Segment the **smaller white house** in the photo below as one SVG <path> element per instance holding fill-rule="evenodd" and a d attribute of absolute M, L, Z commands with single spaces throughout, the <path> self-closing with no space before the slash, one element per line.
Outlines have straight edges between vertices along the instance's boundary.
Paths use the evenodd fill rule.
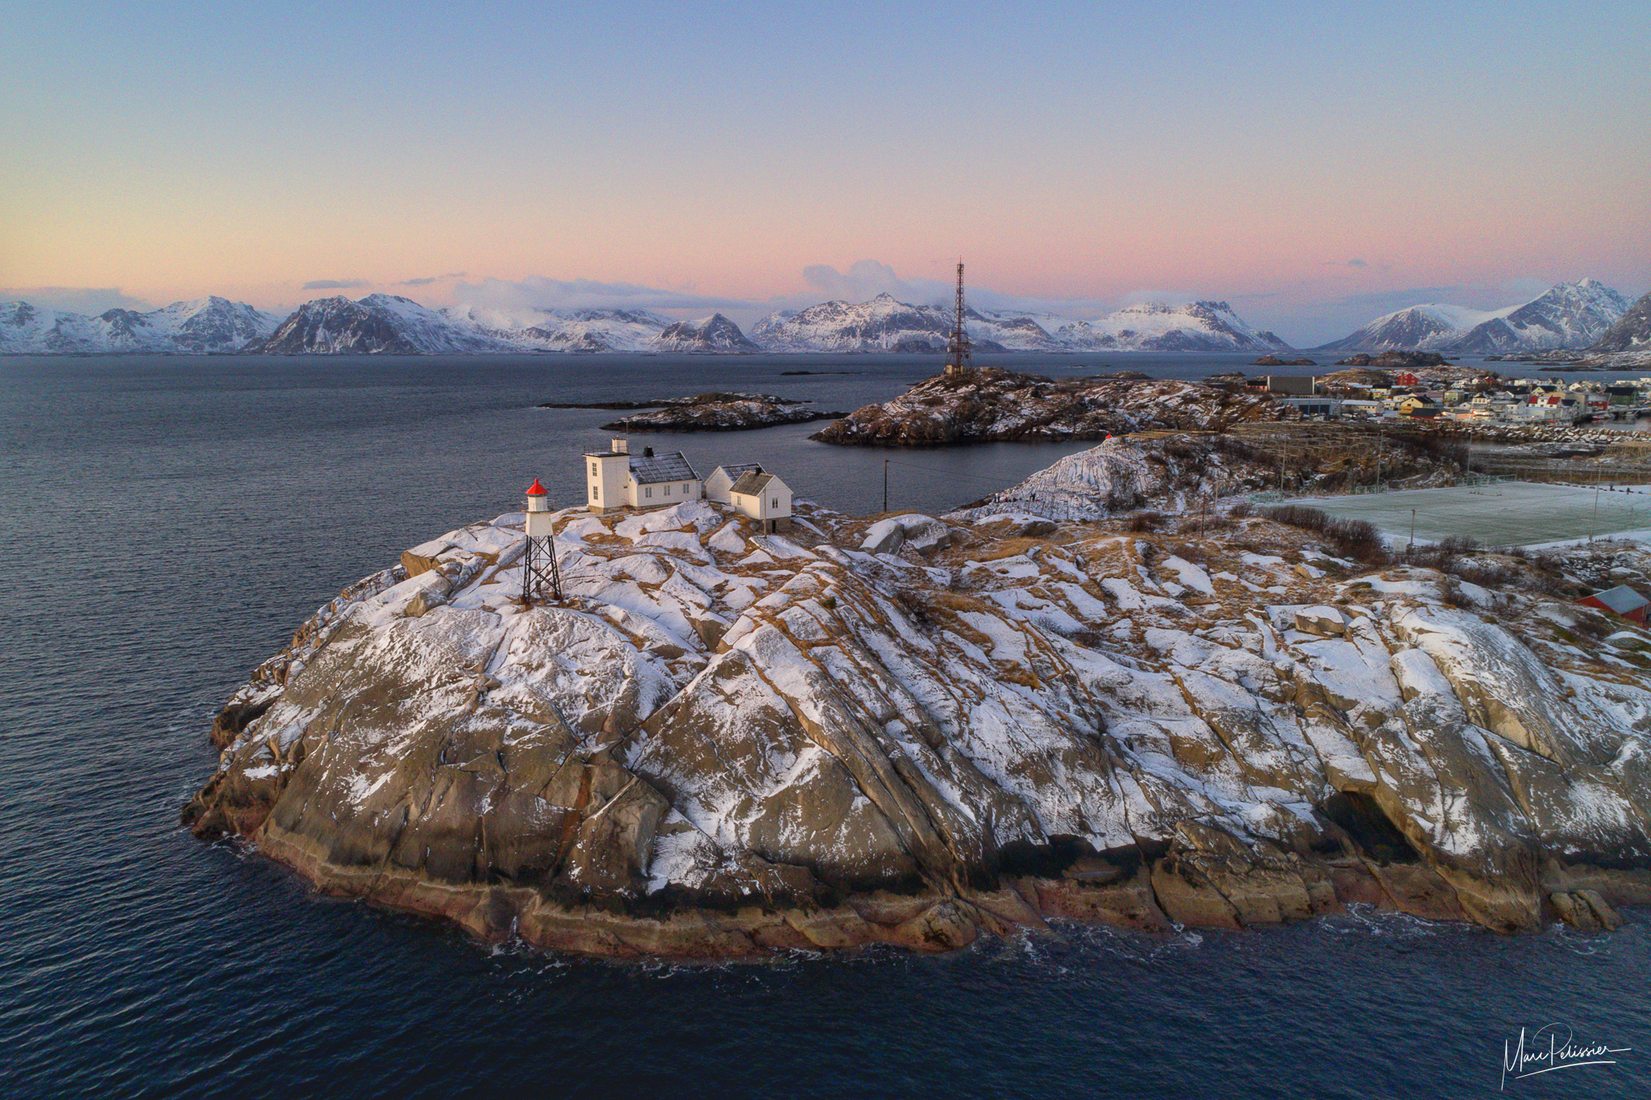
<path fill-rule="evenodd" d="M 627 439 L 613 438 L 607 451 L 586 452 L 587 507 L 597 513 L 627 507 L 638 509 L 658 508 L 701 499 L 703 484 L 682 452 L 656 454 L 649 446 L 639 455 L 630 454 Z"/>
<path fill-rule="evenodd" d="M 729 494 L 732 485 L 740 477 L 749 472 L 762 472 L 761 464 L 754 463 L 744 463 L 718 466 L 704 481 L 704 489 L 705 499 L 724 504 L 731 503 Z"/>
<path fill-rule="evenodd" d="M 764 532 L 771 533 L 790 529 L 792 512 L 792 490 L 776 475 L 758 469 L 744 471 L 729 487 L 729 502 L 736 510 L 757 521 Z"/>

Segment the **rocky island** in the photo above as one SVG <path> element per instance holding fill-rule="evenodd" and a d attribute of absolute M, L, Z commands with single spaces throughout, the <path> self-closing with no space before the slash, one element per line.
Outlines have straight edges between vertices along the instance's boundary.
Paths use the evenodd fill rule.
<path fill-rule="evenodd" d="M 1150 429 L 1219 430 L 1240 422 L 1278 419 L 1296 415 L 1294 410 L 1264 397 L 1195 382 L 1109 376 L 1057 380 L 994 368 L 978 368 L 961 375 L 937 375 L 918 382 L 902 395 L 885 403 L 861 407 L 815 434 L 812 438 L 834 444 L 922 446 L 995 441 L 1104 439 L 1110 435 Z"/>
<path fill-rule="evenodd" d="M 1361 352 L 1336 361 L 1336 366 L 1363 367 L 1382 369 L 1410 369 L 1445 366 L 1448 362 L 1446 357 L 1436 352 L 1399 349 L 1386 351 L 1373 355 Z"/>
<path fill-rule="evenodd" d="M 685 397 L 629 402 L 615 402 L 586 405 L 571 403 L 542 403 L 539 408 L 647 409 L 605 424 L 603 428 L 631 431 L 735 431 L 840 418 L 846 414 L 808 408 L 812 402 L 766 394 L 729 392 L 707 392 Z"/>
<path fill-rule="evenodd" d="M 1650 634 L 1571 601 L 1590 584 L 1646 581 L 1651 555 L 1603 545 L 1545 559 L 1457 550 L 1402 564 L 1357 531 L 1295 512 L 1154 516 L 1137 511 L 1211 475 L 1227 489 L 1253 480 L 1242 456 L 1173 439 L 1117 439 L 1064 459 L 1021 485 L 953 515 L 853 517 L 801 506 L 789 537 L 759 534 L 750 520 L 704 500 L 644 513 L 557 514 L 565 600 L 521 604 L 522 514 L 508 514 L 433 538 L 331 600 L 228 701 L 212 730 L 221 763 L 183 815 L 201 837 L 240 836 L 329 892 L 452 920 L 479 936 L 592 954 L 727 957 L 889 942 L 931 952 L 1061 917 L 1150 929 L 1273 925 L 1364 903 L 1516 933 L 1558 919 L 1586 929 L 1615 926 L 1617 904 L 1651 902 Z"/>

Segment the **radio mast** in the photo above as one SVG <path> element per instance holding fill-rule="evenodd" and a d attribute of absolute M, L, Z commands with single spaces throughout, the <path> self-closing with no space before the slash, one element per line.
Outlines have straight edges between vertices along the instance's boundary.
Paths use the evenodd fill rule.
<path fill-rule="evenodd" d="M 948 345 L 949 358 L 944 370 L 946 376 L 958 377 L 967 375 L 971 369 L 971 351 L 965 325 L 964 265 L 960 258 L 956 268 L 955 316 L 953 329 Z"/>

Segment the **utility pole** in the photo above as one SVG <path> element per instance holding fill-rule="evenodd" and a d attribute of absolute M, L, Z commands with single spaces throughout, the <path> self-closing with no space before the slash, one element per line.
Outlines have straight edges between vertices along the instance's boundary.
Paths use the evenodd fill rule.
<path fill-rule="evenodd" d="M 886 457 L 883 461 L 883 499 L 882 510 L 885 514 L 889 509 L 888 493 L 889 481 L 889 461 Z"/>
<path fill-rule="evenodd" d="M 1382 479 L 1383 444 L 1384 440 L 1381 420 L 1377 419 L 1377 428 L 1378 443 L 1377 452 L 1376 482 L 1375 486 L 1377 494 L 1381 493 Z"/>
<path fill-rule="evenodd" d="M 1414 550 L 1416 518 L 1417 509 L 1412 507 L 1411 513 L 1410 539 L 1407 548 L 1407 560 Z"/>

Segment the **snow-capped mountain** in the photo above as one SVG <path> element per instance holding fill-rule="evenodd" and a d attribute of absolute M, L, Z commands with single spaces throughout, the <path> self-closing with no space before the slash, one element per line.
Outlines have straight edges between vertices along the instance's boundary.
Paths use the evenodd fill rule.
<path fill-rule="evenodd" d="M 970 310 L 965 320 L 976 350 L 1080 351 L 1287 351 L 1289 346 L 1270 332 L 1256 331 L 1237 317 L 1226 302 L 1204 301 L 1182 305 L 1144 304 L 1130 306 L 1095 320 L 1073 320 L 1046 315 Z M 771 314 L 752 327 L 750 337 L 766 350 L 793 352 L 850 351 L 911 351 L 936 352 L 944 350 L 953 322 L 951 311 L 941 307 L 910 305 L 885 293 L 861 304 L 831 301 L 801 311 Z"/>
<path fill-rule="evenodd" d="M 340 296 L 308 301 L 281 323 L 268 339 L 247 347 L 247 351 L 268 354 L 411 354 L 456 353 L 516 350 L 466 317 L 457 317 L 427 308 L 404 297 L 374 293 L 357 301 Z"/>
<path fill-rule="evenodd" d="M 277 318 L 245 304 L 214 296 L 143 312 L 116 308 L 94 316 L 39 308 L 20 301 L 0 305 L 0 353 L 52 354 L 136 352 L 194 354 L 237 351 L 249 342 L 267 337 L 277 324 Z"/>
<path fill-rule="evenodd" d="M 766 316 L 751 327 L 750 338 L 765 350 L 781 352 L 842 352 L 943 350 L 952 322 L 939 307 L 908 305 L 883 292 L 869 301 L 856 304 L 834 299 L 799 311 L 783 311 Z"/>
<path fill-rule="evenodd" d="M 504 350 L 595 353 L 600 352 L 644 352 L 652 350 L 659 336 L 672 322 L 668 319 L 644 310 L 624 309 L 532 309 L 524 311 L 501 311 L 469 306 L 456 306 L 442 311 L 456 322 L 473 324 L 509 346 Z"/>
<path fill-rule="evenodd" d="M 1489 311 L 1441 303 L 1412 306 L 1379 317 L 1348 336 L 1318 349 L 1326 352 L 1353 351 L 1421 350 L 1472 355 L 1586 346 L 1599 338 L 1628 307 L 1619 293 L 1594 279 L 1586 278 L 1573 283 L 1560 283 L 1527 303 Z"/>
<path fill-rule="evenodd" d="M 698 320 L 678 322 L 670 325 L 661 332 L 654 344 L 655 349 L 664 352 L 682 352 L 712 354 L 728 354 L 756 352 L 762 350 L 745 335 L 733 321 L 719 312 Z"/>
<path fill-rule="evenodd" d="M 1127 306 L 1095 321 L 1069 321 L 1057 326 L 1051 336 L 1064 348 L 1077 350 L 1217 352 L 1283 351 L 1294 350 L 1273 332 L 1254 329 L 1237 316 L 1226 301 L 1200 301 L 1184 304 L 1145 303 Z"/>
<path fill-rule="evenodd" d="M 94 317 L 42 309 L 21 301 L 0 306 L 0 353 L 216 352 L 239 351 L 268 354 L 441 354 L 539 352 L 692 352 L 710 354 L 769 352 L 881 352 L 944 353 L 954 320 L 949 308 L 904 303 L 885 293 L 863 303 L 832 301 L 764 317 L 746 333 L 723 313 L 681 323 L 641 309 L 491 309 L 466 304 L 434 310 L 404 297 L 375 293 L 357 300 L 339 296 L 308 301 L 283 320 L 217 296 L 143 313 L 118 308 Z M 1278 336 L 1249 327 L 1223 301 L 1202 301 L 1184 305 L 1140 304 L 1091 321 L 1049 315 L 970 309 L 965 320 L 976 351 L 1289 351 Z"/>
<path fill-rule="evenodd" d="M 1618 292 L 1594 279 L 1586 278 L 1577 282 L 1557 284 L 1537 298 L 1506 314 L 1480 323 L 1450 347 L 1452 351 L 1468 355 L 1585 347 L 1595 342 L 1629 309 L 1628 302 Z"/>
<path fill-rule="evenodd" d="M 1651 292 L 1637 300 L 1606 330 L 1589 350 L 1604 353 L 1613 353 L 1651 351 Z"/>
<path fill-rule="evenodd" d="M 1486 311 L 1442 303 L 1430 303 L 1408 307 L 1380 316 L 1346 337 L 1314 349 L 1329 352 L 1344 351 L 1443 350 L 1480 325 L 1512 312 L 1514 306 L 1502 311 Z"/>

